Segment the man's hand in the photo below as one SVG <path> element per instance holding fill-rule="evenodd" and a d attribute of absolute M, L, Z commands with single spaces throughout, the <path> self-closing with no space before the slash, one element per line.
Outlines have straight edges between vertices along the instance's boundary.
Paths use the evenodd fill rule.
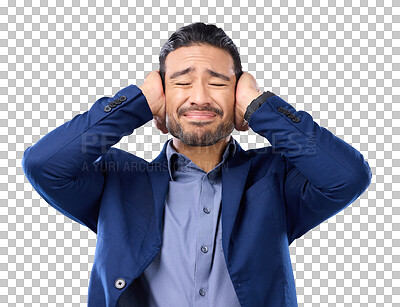
<path fill-rule="evenodd" d="M 236 90 L 235 111 L 235 129 L 239 131 L 245 131 L 249 130 L 249 126 L 244 120 L 244 115 L 248 106 L 253 100 L 262 94 L 262 92 L 259 87 L 255 79 L 251 74 L 247 72 L 243 72 L 241 76 L 238 81 Z"/>
<path fill-rule="evenodd" d="M 163 90 L 162 82 L 161 77 L 158 70 L 149 73 L 146 77 L 143 85 L 139 87 L 145 96 L 153 115 L 153 120 L 157 128 L 164 134 L 168 133 L 168 130 L 166 126 L 166 103 L 165 94 Z"/>

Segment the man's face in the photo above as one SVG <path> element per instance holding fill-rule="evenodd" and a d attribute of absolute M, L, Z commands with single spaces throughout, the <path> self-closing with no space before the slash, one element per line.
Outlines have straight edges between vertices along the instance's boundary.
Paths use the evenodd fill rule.
<path fill-rule="evenodd" d="M 168 54 L 166 61 L 165 87 L 166 107 L 166 125 L 170 133 L 186 145 L 195 146 L 209 146 L 214 144 L 230 135 L 234 128 L 234 111 L 236 76 L 235 78 L 233 58 L 227 51 L 211 46 L 192 46 L 188 47 L 181 47 Z"/>

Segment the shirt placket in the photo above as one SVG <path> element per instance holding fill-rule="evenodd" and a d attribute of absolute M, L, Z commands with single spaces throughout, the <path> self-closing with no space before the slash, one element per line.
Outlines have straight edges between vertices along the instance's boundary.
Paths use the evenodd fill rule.
<path fill-rule="evenodd" d="M 197 307 L 209 307 L 209 287 L 208 280 L 211 269 L 214 244 L 213 244 L 215 232 L 214 227 L 214 214 L 217 213 L 214 209 L 214 197 L 215 191 L 209 180 L 208 176 L 205 173 L 201 181 L 201 185 L 199 207 L 197 209 L 199 213 L 198 216 L 196 248 L 195 285 L 195 305 Z"/>

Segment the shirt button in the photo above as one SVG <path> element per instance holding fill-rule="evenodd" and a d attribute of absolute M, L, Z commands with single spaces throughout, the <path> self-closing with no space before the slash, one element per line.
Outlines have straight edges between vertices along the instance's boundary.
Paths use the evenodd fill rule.
<path fill-rule="evenodd" d="M 203 253 L 207 253 L 208 249 L 206 245 L 205 247 L 204 244 L 201 248 L 201 250 Z"/>
<path fill-rule="evenodd" d="M 205 296 L 206 293 L 204 289 L 202 287 L 199 291 L 199 293 L 201 296 Z"/>
<path fill-rule="evenodd" d="M 212 211 L 207 207 L 204 207 L 203 210 L 206 214 L 208 214 Z"/>

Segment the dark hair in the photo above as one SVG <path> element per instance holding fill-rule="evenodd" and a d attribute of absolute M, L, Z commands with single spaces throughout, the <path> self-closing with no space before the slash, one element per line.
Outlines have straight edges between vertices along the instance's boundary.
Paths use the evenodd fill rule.
<path fill-rule="evenodd" d="M 161 76 L 163 87 L 165 92 L 165 63 L 167 55 L 171 52 L 181 47 L 197 45 L 208 45 L 220 48 L 229 52 L 233 59 L 236 78 L 236 84 L 243 72 L 241 62 L 240 55 L 236 46 L 231 39 L 226 34 L 223 29 L 219 28 L 213 24 L 205 24 L 202 22 L 197 22 L 180 28 L 170 36 L 168 40 L 161 49 L 159 56 L 160 67 L 159 72 Z"/>

